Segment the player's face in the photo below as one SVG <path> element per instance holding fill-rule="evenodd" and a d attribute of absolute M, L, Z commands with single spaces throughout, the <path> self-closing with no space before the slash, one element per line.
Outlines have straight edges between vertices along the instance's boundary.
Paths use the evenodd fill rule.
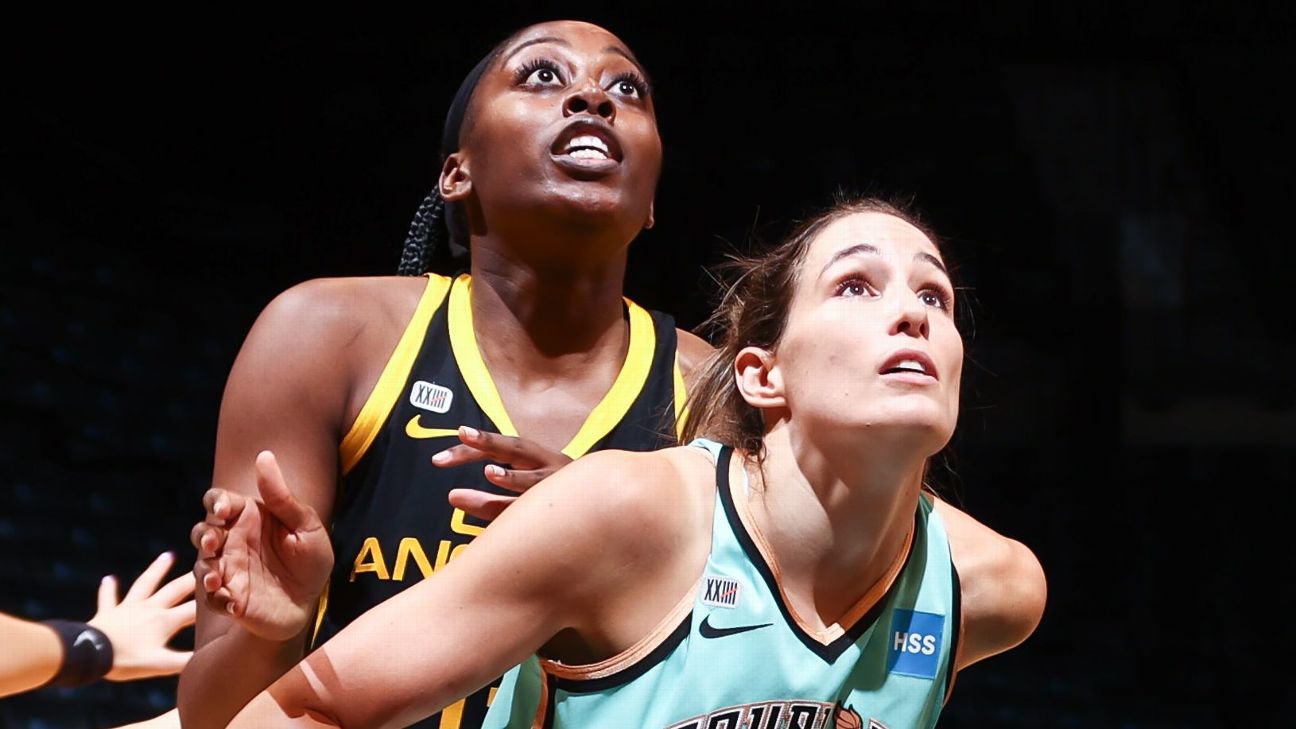
<path fill-rule="evenodd" d="M 586 223 L 624 227 L 622 237 L 626 243 L 651 221 L 653 196 L 660 170 L 662 150 L 653 106 L 643 71 L 621 40 L 602 28 L 582 22 L 564 21 L 532 26 L 513 39 L 477 85 L 460 151 L 470 169 L 474 193 L 489 227 L 492 217 L 530 210 L 543 210 Z"/>
<path fill-rule="evenodd" d="M 953 317 L 954 291 L 937 248 L 923 233 L 909 223 L 888 214 L 869 212 L 848 215 L 826 226 L 811 243 L 799 272 L 786 328 L 776 353 L 788 408 L 796 416 L 847 432 L 886 427 L 908 428 L 930 440 L 932 453 L 942 448 L 952 434 L 957 419 L 963 345 Z"/>

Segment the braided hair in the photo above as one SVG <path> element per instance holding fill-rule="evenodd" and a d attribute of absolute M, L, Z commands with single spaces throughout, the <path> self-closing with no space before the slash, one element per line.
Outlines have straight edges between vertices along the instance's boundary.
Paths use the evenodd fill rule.
<path fill-rule="evenodd" d="M 460 206 L 455 203 L 447 203 L 442 197 L 438 188 L 434 187 L 420 204 L 413 217 L 401 253 L 398 274 L 416 276 L 428 271 L 433 264 L 447 262 L 456 267 L 462 267 L 469 259 L 468 237 Z M 464 125 L 470 101 L 481 76 L 511 42 L 527 28 L 522 28 L 498 43 L 486 56 L 482 58 L 463 80 L 447 113 L 441 143 L 441 162 L 459 149 L 461 132 Z"/>
<path fill-rule="evenodd" d="M 445 203 L 440 194 L 439 189 L 434 188 L 424 199 L 415 213 L 404 243 L 398 268 L 398 275 L 417 276 L 428 270 L 437 251 L 443 243 L 447 243 L 448 231 L 445 225 Z"/>

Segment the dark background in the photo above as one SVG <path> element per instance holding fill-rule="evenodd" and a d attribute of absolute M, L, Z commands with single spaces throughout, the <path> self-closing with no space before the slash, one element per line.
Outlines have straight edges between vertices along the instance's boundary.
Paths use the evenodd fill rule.
<path fill-rule="evenodd" d="M 698 325 L 711 304 L 702 268 L 758 234 L 767 238 L 839 186 L 912 194 L 941 232 L 969 313 L 962 422 L 940 481 L 974 516 L 1033 547 L 1049 575 L 1050 601 L 1040 629 L 1024 646 L 965 671 L 941 723 L 947 727 L 1227 727 L 1289 724 L 1293 550 L 1285 532 L 1296 440 L 1291 270 L 1285 264 L 1289 222 L 1293 6 L 1283 2 L 1036 3 L 1010 0 L 970 7 L 794 4 L 771 14 L 734 5 L 464 7 L 373 17 L 309 14 L 273 18 L 220 6 L 139 17 L 82 15 L 7 23 L 0 189 L 0 610 L 34 618 L 89 618 L 99 576 L 114 572 L 127 584 L 162 549 L 192 559 L 186 535 L 208 483 L 218 404 L 226 373 L 253 318 L 275 293 L 311 277 L 393 273 L 410 214 L 435 180 L 437 142 L 446 106 L 463 75 L 495 41 L 525 22 L 569 16 L 601 22 L 633 47 L 654 77 L 665 158 L 655 227 L 634 243 L 627 292 L 644 304 L 674 313 L 685 328 Z M 174 706 L 174 678 L 33 693 L 0 701 L 0 726 L 107 727 L 156 715 Z"/>

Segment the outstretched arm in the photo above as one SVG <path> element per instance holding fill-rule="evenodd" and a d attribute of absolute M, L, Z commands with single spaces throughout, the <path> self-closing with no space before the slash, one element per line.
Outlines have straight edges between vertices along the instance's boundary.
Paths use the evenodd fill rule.
<path fill-rule="evenodd" d="M 703 551 L 682 548 L 681 530 L 707 533 L 681 515 L 680 500 L 663 497 L 679 480 L 674 469 L 661 455 L 603 452 L 584 457 L 536 486 L 501 515 L 467 550 L 437 573 L 365 613 L 250 703 L 230 727 L 317 726 L 375 727 L 402 726 L 429 715 L 482 686 L 542 647 L 559 632 L 581 646 L 574 655 L 611 655 L 641 637 L 637 625 L 647 629 L 677 602 L 685 587 L 669 583 L 677 574 L 682 553 L 705 562 L 706 539 L 698 539 Z M 635 529 L 628 534 L 624 528 L 627 514 L 634 514 Z"/>
<path fill-rule="evenodd" d="M 0 656 L 0 697 L 40 687 L 70 670 L 68 650 L 82 642 L 95 651 L 111 651 L 112 661 L 103 679 L 125 681 L 178 673 L 190 658 L 190 652 L 171 650 L 166 644 L 178 631 L 194 623 L 194 601 L 186 599 L 193 593 L 194 583 L 192 575 L 185 573 L 159 588 L 159 583 L 175 562 L 173 554 L 163 553 L 131 585 L 125 598 L 119 599 L 116 577 L 105 577 L 99 587 L 97 613 L 87 623 L 79 625 L 100 631 L 108 644 L 102 647 L 93 632 L 83 642 L 80 635 L 71 637 L 72 647 L 53 627 L 0 614 L 0 643 L 7 648 Z"/>

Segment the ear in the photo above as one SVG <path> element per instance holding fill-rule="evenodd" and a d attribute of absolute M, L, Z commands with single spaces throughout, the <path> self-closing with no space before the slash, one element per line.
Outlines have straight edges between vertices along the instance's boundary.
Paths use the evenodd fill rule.
<path fill-rule="evenodd" d="M 458 151 L 447 156 L 441 171 L 438 185 L 441 196 L 446 202 L 455 202 L 460 201 L 467 197 L 472 191 L 471 176 L 467 159 Z"/>
<path fill-rule="evenodd" d="M 783 407 L 787 404 L 782 389 L 781 374 L 775 357 L 765 349 L 750 346 L 742 349 L 737 356 L 734 363 L 735 381 L 740 393 L 746 402 L 752 406 L 762 410 Z"/>
<path fill-rule="evenodd" d="M 655 201 L 651 201 L 650 204 L 646 221 L 643 227 L 646 230 L 651 229 L 655 225 L 654 208 Z"/>

